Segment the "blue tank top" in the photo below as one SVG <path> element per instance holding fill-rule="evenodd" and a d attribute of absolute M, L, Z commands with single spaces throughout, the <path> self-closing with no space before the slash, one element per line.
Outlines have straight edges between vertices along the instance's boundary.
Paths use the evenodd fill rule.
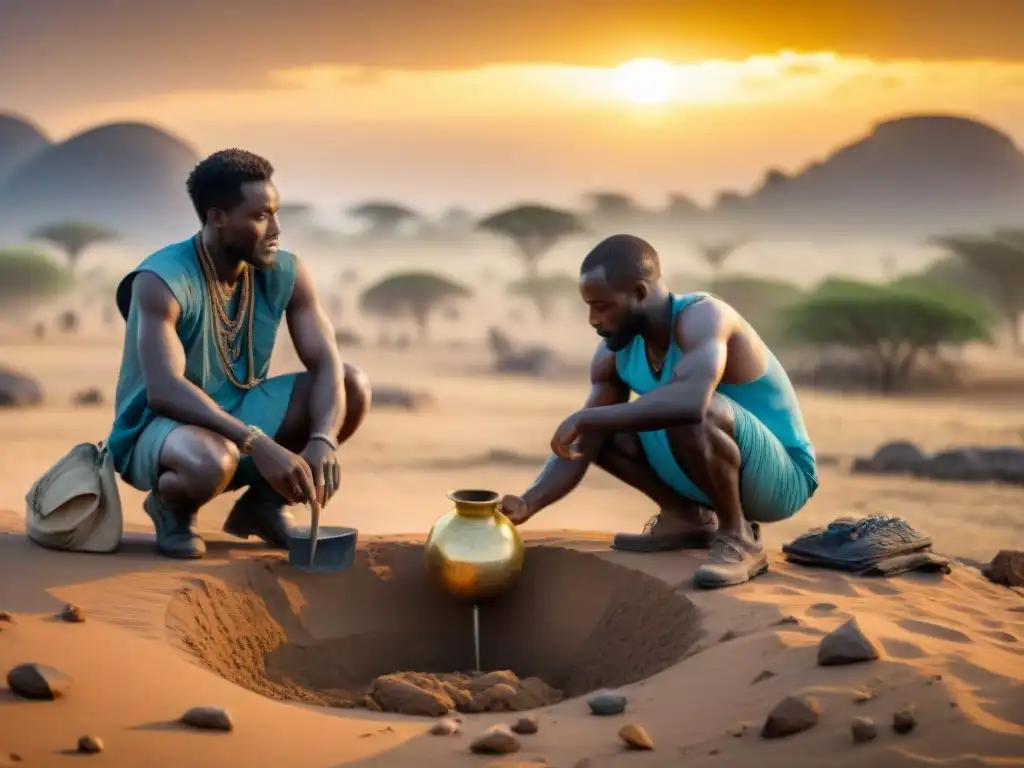
<path fill-rule="evenodd" d="M 186 355 L 185 378 L 201 389 L 229 413 L 239 406 L 245 393 L 233 385 L 222 368 L 215 345 L 216 319 L 207 299 L 205 279 L 192 238 L 166 247 L 149 256 L 119 283 L 116 294 L 117 306 L 127 325 L 115 401 L 115 420 L 107 444 L 117 471 L 123 474 L 129 465 L 132 451 L 139 434 L 157 416 L 149 407 L 138 351 L 138 311 L 132 296 L 132 285 L 139 272 L 150 272 L 158 276 L 169 288 L 181 309 L 176 331 Z M 278 251 L 275 266 L 266 270 L 253 270 L 253 325 L 254 377 L 266 378 L 281 321 L 290 300 L 296 277 L 295 255 L 286 251 Z M 248 378 L 247 323 L 243 327 L 243 353 L 234 367 L 235 376 L 242 382 Z M 229 314 L 235 317 L 240 290 L 236 290 L 229 306 Z"/>
<path fill-rule="evenodd" d="M 795 391 L 789 378 L 774 354 L 766 348 L 767 370 L 762 376 L 746 384 L 720 383 L 716 389 L 756 417 L 781 443 L 792 457 L 806 472 L 816 486 L 817 480 L 815 452 L 806 429 Z M 615 359 L 618 376 L 634 393 L 642 396 L 668 383 L 671 379 L 673 370 L 684 354 L 679 348 L 673 336 L 666 359 L 659 374 L 655 374 L 649 365 L 643 337 L 637 336 L 630 345 L 616 353 Z M 673 327 L 679 313 L 694 302 L 707 297 L 707 293 L 690 293 L 673 297 L 672 318 Z"/>

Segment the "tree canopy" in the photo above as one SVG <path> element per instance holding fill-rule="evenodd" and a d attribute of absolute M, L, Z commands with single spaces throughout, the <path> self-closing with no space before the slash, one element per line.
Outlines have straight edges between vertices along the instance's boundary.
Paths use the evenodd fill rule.
<path fill-rule="evenodd" d="M 409 318 L 415 322 L 422 338 L 427 335 L 430 317 L 434 311 L 450 301 L 467 298 L 473 294 L 470 288 L 438 274 L 422 271 L 408 271 L 388 275 L 366 289 L 361 295 L 359 301 L 360 310 L 368 315 L 380 318 L 393 319 Z"/>
<path fill-rule="evenodd" d="M 390 237 L 397 235 L 402 226 L 408 222 L 417 220 L 421 217 L 417 212 L 401 204 L 389 201 L 368 201 L 352 207 L 347 212 L 349 216 L 365 221 L 368 226 L 368 233 L 375 236 Z"/>
<path fill-rule="evenodd" d="M 537 262 L 561 239 L 585 231 L 582 223 L 575 213 L 539 204 L 524 204 L 496 212 L 479 221 L 477 225 L 479 229 L 511 240 L 516 246 L 529 274 L 535 274 Z"/>
<path fill-rule="evenodd" d="M 548 318 L 555 303 L 562 300 L 573 299 L 579 300 L 579 280 L 570 275 L 562 273 L 543 275 L 535 275 L 511 282 L 507 287 L 508 294 L 526 298 L 533 302 L 542 318 Z"/>
<path fill-rule="evenodd" d="M 7 311 L 19 310 L 32 302 L 58 295 L 69 288 L 74 282 L 69 270 L 61 267 L 43 255 L 28 249 L 0 249 L 0 308 Z"/>
<path fill-rule="evenodd" d="M 117 237 L 117 233 L 100 225 L 83 221 L 63 221 L 49 224 L 39 228 L 31 234 L 32 239 L 45 241 L 50 243 L 64 252 L 69 262 L 70 268 L 74 270 L 84 251 L 96 243 L 112 240 Z"/>
<path fill-rule="evenodd" d="M 919 285 L 881 285 L 845 280 L 824 281 L 816 290 L 800 299 L 783 311 L 786 332 L 796 340 L 812 345 L 845 347 L 863 354 L 877 369 L 881 390 L 891 391 L 902 387 L 923 353 L 937 352 L 942 346 L 957 346 L 973 341 L 989 341 L 992 317 L 984 305 L 974 299 L 940 290 L 931 290 Z"/>

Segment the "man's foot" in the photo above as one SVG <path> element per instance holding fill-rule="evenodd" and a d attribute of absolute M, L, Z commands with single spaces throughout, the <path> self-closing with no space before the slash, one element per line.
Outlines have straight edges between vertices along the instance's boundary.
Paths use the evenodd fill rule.
<path fill-rule="evenodd" d="M 143 509 L 152 520 L 155 528 L 157 550 L 161 554 L 168 557 L 180 559 L 195 559 L 203 557 L 206 552 L 206 545 L 195 529 L 195 513 L 186 513 L 169 508 L 154 491 L 150 493 L 143 502 Z"/>
<path fill-rule="evenodd" d="M 704 588 L 717 588 L 741 584 L 767 571 L 769 567 L 768 557 L 758 537 L 741 535 L 730 532 L 720 532 L 716 536 L 711 547 L 709 562 L 701 565 L 695 572 L 694 579 L 696 586 Z"/>
<path fill-rule="evenodd" d="M 618 533 L 614 538 L 612 547 L 619 550 L 637 552 L 660 552 L 687 549 L 706 549 L 710 547 L 717 529 L 717 524 L 712 513 L 706 510 L 701 510 L 705 523 L 701 525 L 683 520 L 678 514 L 664 510 L 653 517 L 645 524 L 642 534 Z"/>
<path fill-rule="evenodd" d="M 278 495 L 269 490 L 256 486 L 250 486 L 248 490 L 237 500 L 222 528 L 228 534 L 243 539 L 255 536 L 259 538 L 271 548 L 286 550 L 294 528 L 294 518 L 287 510 L 286 504 Z"/>

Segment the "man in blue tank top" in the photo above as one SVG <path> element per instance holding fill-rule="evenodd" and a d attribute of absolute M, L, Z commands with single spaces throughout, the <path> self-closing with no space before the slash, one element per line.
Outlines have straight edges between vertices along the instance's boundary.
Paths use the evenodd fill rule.
<path fill-rule="evenodd" d="M 534 484 L 520 496 L 505 496 L 502 509 L 518 525 L 574 490 L 592 462 L 649 497 L 661 509 L 640 534 L 617 534 L 614 543 L 616 549 L 647 552 L 710 547 L 710 559 L 695 571 L 696 585 L 709 588 L 740 584 L 767 570 L 769 561 L 759 538 L 758 524 L 786 519 L 803 507 L 818 487 L 815 453 L 808 436 L 794 390 L 778 361 L 753 329 L 734 309 L 716 297 L 701 293 L 672 295 L 662 281 L 658 255 L 648 243 L 634 236 L 615 235 L 599 243 L 581 262 L 580 293 L 588 306 L 590 324 L 602 338 L 591 364 L 591 390 L 584 407 L 562 422 L 551 441 L 552 455 Z"/>
<path fill-rule="evenodd" d="M 107 444 L 118 472 L 127 483 L 148 493 L 143 508 L 154 522 L 158 552 L 173 558 L 198 558 L 206 551 L 194 524 L 200 507 L 224 491 L 247 487 L 232 509 L 223 530 L 241 538 L 256 536 L 274 548 L 285 548 L 292 530 L 290 504 L 326 505 L 341 482 L 335 451 L 358 429 L 370 405 L 370 389 L 364 374 L 339 359 L 331 325 L 321 308 L 310 272 L 295 255 L 279 249 L 278 197 L 270 162 L 249 152 L 230 148 L 207 157 L 192 172 L 186 185 L 202 225 L 197 235 L 152 253 L 117 286 L 117 305 L 127 324 L 115 404 L 115 421 Z M 281 319 L 285 319 L 305 372 L 267 377 Z"/>

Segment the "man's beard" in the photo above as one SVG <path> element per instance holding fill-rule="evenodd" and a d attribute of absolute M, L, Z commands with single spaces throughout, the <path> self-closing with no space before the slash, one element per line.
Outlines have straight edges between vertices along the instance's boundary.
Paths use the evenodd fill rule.
<path fill-rule="evenodd" d="M 633 341 L 642 331 L 644 327 L 644 317 L 636 313 L 631 313 L 624 318 L 618 330 L 611 334 L 602 336 L 608 349 L 613 352 L 617 352 L 622 350 L 629 346 Z"/>

